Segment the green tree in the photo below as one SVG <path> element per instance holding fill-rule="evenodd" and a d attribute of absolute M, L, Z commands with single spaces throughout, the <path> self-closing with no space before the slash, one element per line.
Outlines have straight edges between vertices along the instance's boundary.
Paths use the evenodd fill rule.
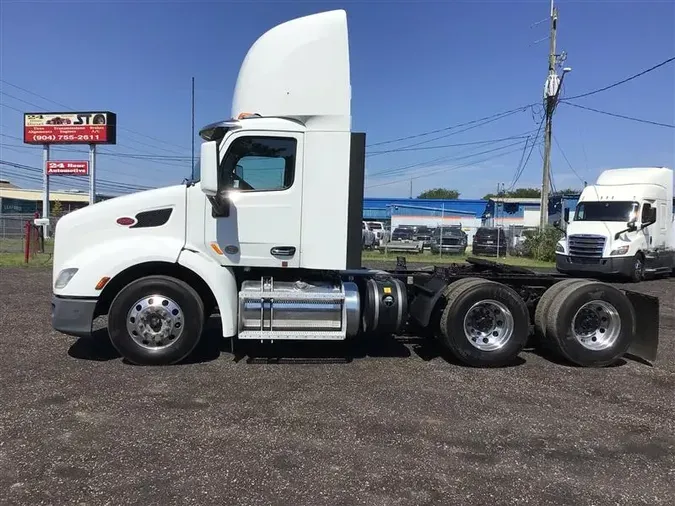
<path fill-rule="evenodd" d="M 580 194 L 582 190 L 573 188 L 564 188 L 553 192 L 553 195 L 557 195 L 576 194 Z"/>
<path fill-rule="evenodd" d="M 433 189 L 427 190 L 421 193 L 417 198 L 422 199 L 458 199 L 460 195 L 459 191 L 453 189 L 435 188 Z"/>
<path fill-rule="evenodd" d="M 54 217 L 60 217 L 63 213 L 63 207 L 61 202 L 57 200 L 52 204 L 51 209 L 51 215 Z"/>
<path fill-rule="evenodd" d="M 538 198 L 542 195 L 540 189 L 534 188 L 518 188 L 511 191 L 507 191 L 502 194 L 498 195 L 495 193 L 490 193 L 486 194 L 483 198 L 485 200 L 492 198 L 502 197 L 511 198 Z"/>
<path fill-rule="evenodd" d="M 482 198 L 485 200 L 492 198 L 502 197 L 511 198 L 541 198 L 541 191 L 537 188 L 517 188 L 517 189 L 505 192 L 499 196 L 495 193 L 488 193 Z M 551 193 L 551 195 L 572 194 L 577 194 L 581 193 L 581 190 L 572 188 L 565 188 Z"/>

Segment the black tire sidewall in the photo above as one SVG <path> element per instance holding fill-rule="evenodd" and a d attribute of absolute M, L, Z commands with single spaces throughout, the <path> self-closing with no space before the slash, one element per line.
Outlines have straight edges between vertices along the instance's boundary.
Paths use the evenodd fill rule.
<path fill-rule="evenodd" d="M 600 367 L 612 364 L 626 352 L 631 343 L 635 326 L 635 315 L 634 310 L 627 297 L 619 290 L 609 285 L 593 283 L 592 284 L 570 288 L 571 291 L 555 316 L 554 335 L 549 337 L 556 340 L 559 350 L 570 362 L 582 366 L 593 366 Z M 612 305 L 618 312 L 621 323 L 620 333 L 613 346 L 607 349 L 596 351 L 587 349 L 577 341 L 572 332 L 572 326 L 574 315 L 585 304 L 595 300 L 604 301 Z"/>
<path fill-rule="evenodd" d="M 131 283 L 121 290 L 112 302 L 108 318 L 108 328 L 112 344 L 122 356 L 136 364 L 148 365 L 173 364 L 183 359 L 191 353 L 200 339 L 204 320 L 204 307 L 201 300 L 195 291 L 186 283 L 167 277 L 158 276 L 141 279 Z M 183 331 L 180 337 L 170 346 L 166 348 L 155 350 L 145 348 L 135 342 L 127 330 L 126 325 L 127 313 L 134 303 L 145 296 L 155 294 L 162 295 L 172 299 L 180 306 L 183 312 Z"/>
<path fill-rule="evenodd" d="M 526 344 L 529 332 L 529 314 L 527 308 L 520 297 L 511 289 L 501 284 L 490 282 L 486 282 L 470 286 L 449 303 L 445 310 L 447 312 L 441 322 L 445 327 L 439 336 L 445 346 L 462 362 L 468 365 L 479 367 L 492 367 L 505 365 L 513 361 L 522 350 Z M 492 351 L 481 351 L 469 342 L 465 335 L 464 328 L 464 318 L 469 309 L 477 302 L 488 299 L 493 299 L 506 305 L 513 315 L 514 323 L 514 328 L 512 336 L 502 349 Z"/>
<path fill-rule="evenodd" d="M 585 283 L 587 280 L 579 279 L 565 279 L 553 285 L 546 290 L 540 299 L 536 307 L 533 315 L 535 336 L 539 338 L 546 338 L 546 327 L 548 319 L 548 313 L 551 306 L 558 295 L 560 293 L 567 288 L 579 283 Z"/>
<path fill-rule="evenodd" d="M 631 280 L 636 283 L 644 280 L 645 276 L 645 260 L 644 255 L 640 252 L 638 252 L 633 259 L 633 265 L 631 271 Z M 639 257 L 641 260 L 641 266 L 640 270 L 636 270 L 636 263 Z"/>

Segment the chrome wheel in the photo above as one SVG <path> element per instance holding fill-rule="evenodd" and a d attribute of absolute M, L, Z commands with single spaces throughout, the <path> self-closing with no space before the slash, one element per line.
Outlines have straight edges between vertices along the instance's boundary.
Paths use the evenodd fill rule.
<path fill-rule="evenodd" d="M 184 317 L 182 309 L 176 302 L 169 298 L 161 295 L 150 295 L 138 300 L 127 313 L 127 330 L 134 341 L 139 345 L 145 348 L 154 349 L 166 348 L 176 342 L 183 332 L 184 322 Z"/>
<path fill-rule="evenodd" d="M 595 351 L 600 351 L 610 348 L 614 345 L 620 334 L 621 330 L 621 321 L 618 310 L 611 304 L 604 301 L 596 300 L 584 304 L 575 314 L 571 324 L 574 337 L 581 345 L 590 350 Z"/>
<path fill-rule="evenodd" d="M 510 310 L 502 303 L 495 300 L 484 300 L 476 303 L 468 310 L 464 318 L 464 332 L 467 339 L 473 346 L 482 351 L 494 351 L 502 348 L 509 340 L 512 336 L 514 331 L 514 319 Z"/>

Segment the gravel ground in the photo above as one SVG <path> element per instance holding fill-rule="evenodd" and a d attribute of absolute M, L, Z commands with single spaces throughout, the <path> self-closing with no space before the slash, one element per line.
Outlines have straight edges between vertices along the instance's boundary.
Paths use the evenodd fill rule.
<path fill-rule="evenodd" d="M 130 366 L 119 359 L 107 345 L 63 336 L 50 328 L 50 271 L 6 269 L 0 271 L 0 505 L 131 504 L 156 505 L 409 505 L 657 505 L 675 502 L 675 279 L 643 283 L 638 289 L 661 297 L 661 348 L 655 368 L 632 362 L 601 370 L 583 369 L 553 363 L 533 353 L 523 353 L 520 365 L 497 370 L 475 370 L 444 361 L 430 346 L 389 343 L 361 350 L 363 357 L 346 364 L 295 365 L 236 362 L 212 331 L 194 360 L 179 366 L 156 368 Z"/>

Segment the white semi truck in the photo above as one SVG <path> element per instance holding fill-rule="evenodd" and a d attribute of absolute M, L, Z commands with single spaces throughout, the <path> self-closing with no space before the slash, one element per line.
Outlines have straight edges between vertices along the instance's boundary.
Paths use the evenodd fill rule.
<path fill-rule="evenodd" d="M 595 185 L 588 186 L 582 191 L 573 219 L 566 226 L 566 237 L 559 242 L 556 248 L 556 264 L 558 271 L 573 275 L 610 275 L 627 277 L 638 283 L 647 276 L 669 275 L 675 271 L 675 223 L 673 213 L 673 169 L 661 167 L 611 169 L 602 172 Z"/>
<path fill-rule="evenodd" d="M 57 330 L 73 336 L 91 336 L 93 319 L 106 314 L 109 339 L 123 357 L 137 364 L 172 364 L 186 358 L 198 344 L 206 318 L 217 312 L 223 335 L 234 343 L 253 342 L 257 347 L 280 341 L 339 341 L 400 334 L 409 329 L 433 336 L 460 360 L 472 366 L 497 366 L 513 361 L 527 343 L 532 322 L 541 341 L 564 358 L 582 366 L 607 366 L 628 352 L 649 361 L 655 360 L 658 343 L 659 300 L 597 282 L 564 279 L 476 260 L 465 267 L 407 270 L 402 259 L 394 272 L 361 269 L 361 232 L 366 134 L 351 132 L 350 66 L 346 12 L 337 10 L 296 19 L 272 28 L 252 45 L 240 68 L 232 103 L 231 119 L 201 129 L 202 140 L 199 173 L 184 184 L 118 197 L 65 215 L 56 226 L 53 265 L 52 326 Z M 636 326 L 637 313 L 649 322 Z"/>

